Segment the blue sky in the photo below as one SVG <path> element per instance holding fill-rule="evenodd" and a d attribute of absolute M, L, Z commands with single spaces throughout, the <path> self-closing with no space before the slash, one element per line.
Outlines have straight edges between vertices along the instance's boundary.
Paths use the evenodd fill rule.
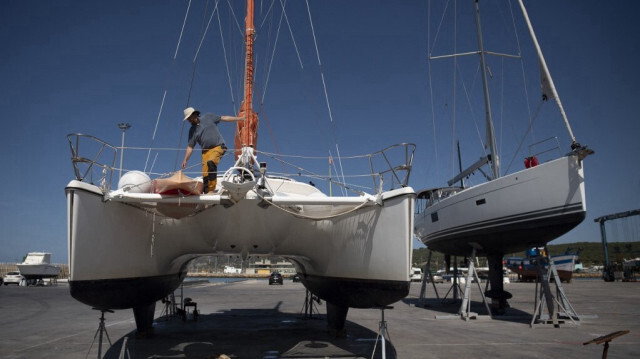
<path fill-rule="evenodd" d="M 65 185 L 74 177 L 66 135 L 70 133 L 89 133 L 119 147 L 121 139 L 120 121 L 133 125 L 126 135 L 126 147 L 181 148 L 185 144 L 186 130 L 180 139 L 182 109 L 188 104 L 207 112 L 233 115 L 239 103 L 240 30 L 230 17 L 226 1 L 220 11 L 235 104 L 232 99 L 216 17 L 199 54 L 192 90 L 189 95 L 194 55 L 205 12 L 205 1 L 194 1 L 176 63 L 172 61 L 188 1 L 0 1 L 0 113 L 5 129 L 0 133 L 1 159 L 6 190 L 0 201 L 0 262 L 20 261 L 28 251 L 51 251 L 54 263 L 67 261 Z M 268 55 L 258 54 L 257 82 L 262 99 L 259 150 L 307 156 L 326 156 L 338 144 L 342 156 L 368 154 L 400 141 L 418 144 L 410 184 L 417 189 L 442 185 L 452 174 L 451 145 L 450 77 L 433 64 L 434 105 L 432 109 L 427 72 L 427 7 L 425 1 L 309 1 L 333 122 L 329 117 L 304 2 L 288 1 L 287 14 L 304 69 L 300 66 L 288 27 L 281 28 L 268 82 L 266 76 L 281 10 L 274 12 L 273 21 L 257 19 L 259 50 L 269 49 Z M 640 207 L 640 169 L 634 156 L 639 153 L 640 73 L 637 64 L 640 53 L 640 23 L 635 19 L 640 3 L 631 0 L 610 2 L 537 0 L 525 2 L 576 137 L 597 152 L 585 161 L 588 216 L 579 227 L 552 243 L 600 240 L 599 228 L 593 218 Z M 467 165 L 480 156 L 475 125 L 462 122 L 470 113 L 461 107 L 456 132 Z M 523 131 L 505 121 L 500 128 L 504 170 Z M 557 132 L 563 151 L 569 147 L 568 138 L 557 116 L 536 129 L 535 138 L 544 139 L 547 132 Z M 147 151 L 129 150 L 125 152 L 124 169 L 143 169 Z M 175 151 L 160 152 L 153 171 L 164 172 L 174 170 Z M 232 144 L 233 126 L 222 124 L 223 136 Z M 522 167 L 522 156 L 516 155 L 511 172 Z M 327 173 L 327 164 L 314 164 L 315 172 Z M 499 29 L 498 23 L 485 22 L 486 31 Z M 152 136 L 158 116 L 161 120 L 153 143 Z M 257 11 L 264 14 L 268 6 L 258 2 Z M 164 91 L 168 92 L 160 117 L 160 106 Z M 497 47 L 501 36 L 487 43 Z M 504 115 L 511 113 L 511 105 L 504 105 Z M 530 91 L 530 97 L 537 99 L 540 94 Z M 433 47 L 434 55 L 445 50 Z M 238 11 L 242 2 L 232 2 Z M 237 14 L 237 21 L 243 23 L 243 15 Z M 490 13 L 495 2 L 486 4 Z M 531 80 L 530 89 L 539 86 Z M 531 59 L 526 66 L 536 67 Z"/>

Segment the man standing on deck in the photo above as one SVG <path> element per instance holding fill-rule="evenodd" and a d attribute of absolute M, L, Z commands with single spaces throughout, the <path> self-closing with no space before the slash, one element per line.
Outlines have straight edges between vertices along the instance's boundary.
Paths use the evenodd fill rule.
<path fill-rule="evenodd" d="M 188 145 L 182 165 L 182 169 L 186 168 L 186 164 L 192 153 L 196 143 L 200 145 L 202 149 L 202 156 L 203 192 L 212 194 L 215 189 L 217 181 L 217 165 L 227 149 L 225 142 L 217 127 L 219 122 L 231 122 L 244 121 L 244 117 L 222 116 L 210 113 L 205 114 L 200 117 L 200 112 L 191 107 L 184 110 L 184 120 L 191 122 L 191 127 L 189 133 Z"/>

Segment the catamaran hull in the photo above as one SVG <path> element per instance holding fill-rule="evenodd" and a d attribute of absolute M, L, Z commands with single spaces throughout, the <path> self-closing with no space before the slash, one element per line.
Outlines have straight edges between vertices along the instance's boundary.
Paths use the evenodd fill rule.
<path fill-rule="evenodd" d="M 414 191 L 408 188 L 385 192 L 381 205 L 366 206 L 349 213 L 322 220 L 299 218 L 274 206 L 265 205 L 259 200 L 244 199 L 230 206 L 216 205 L 191 216 L 178 219 L 161 216 L 129 204 L 106 200 L 96 186 L 72 180 L 66 188 L 68 206 L 70 285 L 72 296 L 83 303 L 102 309 L 120 309 L 141 307 L 161 299 L 178 287 L 184 278 L 189 261 L 202 255 L 232 254 L 244 257 L 266 255 L 282 256 L 291 260 L 302 275 L 303 283 L 319 297 L 340 306 L 363 308 L 390 304 L 408 295 L 411 263 Z"/>
<path fill-rule="evenodd" d="M 586 213 L 584 182 L 582 163 L 576 155 L 570 155 L 503 177 L 463 190 L 427 208 L 424 212 L 417 214 L 415 220 L 416 224 L 415 233 L 425 245 L 434 250 L 453 255 L 468 256 L 475 246 L 478 255 L 486 255 L 512 253 L 543 245 L 569 231 L 584 220 Z"/>

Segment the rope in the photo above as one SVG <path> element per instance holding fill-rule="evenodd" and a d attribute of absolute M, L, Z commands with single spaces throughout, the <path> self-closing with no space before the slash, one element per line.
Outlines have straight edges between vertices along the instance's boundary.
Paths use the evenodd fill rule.
<path fill-rule="evenodd" d="M 284 207 L 278 205 L 269 200 L 256 191 L 255 193 L 263 200 L 276 208 L 281 210 L 295 217 L 304 219 L 308 219 L 316 221 L 325 220 L 334 218 L 348 214 L 352 213 L 362 208 L 370 202 L 366 201 L 354 207 L 343 212 L 337 213 L 332 215 L 315 217 L 313 216 L 302 215 L 302 214 L 292 211 Z"/>

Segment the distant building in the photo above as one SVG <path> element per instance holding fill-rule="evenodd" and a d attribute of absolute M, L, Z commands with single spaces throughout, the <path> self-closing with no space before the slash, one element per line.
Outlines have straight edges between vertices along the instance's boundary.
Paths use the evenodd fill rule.
<path fill-rule="evenodd" d="M 263 258 L 257 259 L 251 262 L 247 267 L 245 273 L 248 274 L 269 274 L 273 272 L 279 272 L 283 274 L 292 274 L 296 273 L 295 268 L 292 263 L 282 258 L 275 257 L 271 258 Z"/>

